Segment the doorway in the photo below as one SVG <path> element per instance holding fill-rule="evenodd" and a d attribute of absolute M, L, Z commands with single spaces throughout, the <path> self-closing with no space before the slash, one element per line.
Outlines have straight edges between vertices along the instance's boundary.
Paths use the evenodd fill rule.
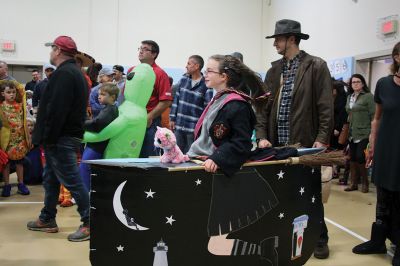
<path fill-rule="evenodd" d="M 35 69 L 39 71 L 39 73 L 42 73 L 43 67 L 42 65 L 18 65 L 8 64 L 8 74 L 16 79 L 19 83 L 24 84 L 32 80 L 32 71 Z"/>
<path fill-rule="evenodd" d="M 374 93 L 377 81 L 381 78 L 386 76 L 390 74 L 390 67 L 393 62 L 391 56 L 391 50 L 382 51 L 358 56 L 355 57 L 356 61 L 356 72 L 364 76 L 366 80 L 368 86 L 371 90 L 372 93 Z"/>

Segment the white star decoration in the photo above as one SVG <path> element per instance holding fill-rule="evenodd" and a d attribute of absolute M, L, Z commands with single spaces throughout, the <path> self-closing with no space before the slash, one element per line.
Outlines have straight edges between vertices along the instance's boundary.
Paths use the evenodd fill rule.
<path fill-rule="evenodd" d="M 173 215 L 170 216 L 170 217 L 166 217 L 167 221 L 166 223 L 169 223 L 172 227 L 172 223 L 176 221 L 176 220 L 172 218 Z"/>
<path fill-rule="evenodd" d="M 304 187 L 301 187 L 300 191 L 299 191 L 302 196 L 304 192 L 305 192 Z"/>
<path fill-rule="evenodd" d="M 280 218 L 278 219 L 280 219 L 284 218 L 284 213 L 280 213 L 278 217 Z"/>
<path fill-rule="evenodd" d="M 148 197 L 154 198 L 153 195 L 157 192 L 152 192 L 151 189 L 149 191 L 145 191 L 146 195 L 147 194 L 146 198 L 150 198 Z"/>
<path fill-rule="evenodd" d="M 278 175 L 278 180 L 281 179 L 283 179 L 283 175 L 285 174 L 281 169 L 280 172 L 276 175 Z"/>
<path fill-rule="evenodd" d="M 124 251 L 124 247 L 120 245 L 117 247 L 116 247 L 118 252 L 123 252 Z"/>
<path fill-rule="evenodd" d="M 312 198 L 312 204 L 313 202 L 314 204 L 316 199 L 314 195 Z"/>
<path fill-rule="evenodd" d="M 313 167 L 311 171 L 312 173 L 312 175 L 315 171 Z"/>
<path fill-rule="evenodd" d="M 195 182 L 197 187 L 199 185 L 203 182 L 200 180 L 200 179 L 197 179 Z"/>

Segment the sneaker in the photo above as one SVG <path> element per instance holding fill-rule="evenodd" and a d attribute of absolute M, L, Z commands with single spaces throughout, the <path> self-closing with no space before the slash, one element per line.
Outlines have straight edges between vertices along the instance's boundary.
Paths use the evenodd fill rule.
<path fill-rule="evenodd" d="M 31 221 L 27 223 L 27 228 L 30 230 L 34 231 L 38 231 L 50 233 L 56 233 L 60 230 L 59 229 L 54 219 L 49 221 L 50 222 L 44 222 L 39 219 L 35 220 L 37 221 Z"/>
<path fill-rule="evenodd" d="M 314 250 L 314 257 L 320 259 L 327 259 L 329 256 L 329 248 L 327 244 L 328 243 L 318 243 Z"/>
<path fill-rule="evenodd" d="M 18 189 L 17 193 L 18 193 L 22 195 L 29 195 L 30 193 L 29 189 L 26 187 L 24 183 L 19 183 L 18 185 Z"/>
<path fill-rule="evenodd" d="M 68 236 L 68 240 L 74 242 L 80 242 L 85 241 L 90 239 L 90 228 L 88 225 L 82 224 L 78 229 L 77 231 L 69 235 Z"/>
<path fill-rule="evenodd" d="M 4 197 L 10 197 L 11 193 L 11 186 L 9 183 L 8 185 L 4 185 L 1 196 Z"/>

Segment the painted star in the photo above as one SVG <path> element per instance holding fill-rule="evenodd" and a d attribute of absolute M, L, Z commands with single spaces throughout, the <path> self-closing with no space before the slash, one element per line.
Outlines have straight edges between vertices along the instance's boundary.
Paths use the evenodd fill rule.
<path fill-rule="evenodd" d="M 197 179 L 195 182 L 197 187 L 199 185 L 203 182 L 200 180 L 200 179 Z"/>
<path fill-rule="evenodd" d="M 313 202 L 314 204 L 316 199 L 314 195 L 312 198 L 312 204 Z"/>
<path fill-rule="evenodd" d="M 280 213 L 278 217 L 280 218 L 278 219 L 280 219 L 284 218 L 284 213 Z"/>
<path fill-rule="evenodd" d="M 304 187 L 301 187 L 300 191 L 299 191 L 302 196 L 304 192 L 305 192 Z"/>
<path fill-rule="evenodd" d="M 283 175 L 285 174 L 281 169 L 280 172 L 276 175 L 278 175 L 278 180 L 281 179 L 283 179 Z"/>
<path fill-rule="evenodd" d="M 172 223 L 176 221 L 176 220 L 172 218 L 172 214 L 170 217 L 166 217 L 167 221 L 166 223 L 169 223 L 172 227 Z"/>
<path fill-rule="evenodd" d="M 148 197 L 154 198 L 153 195 L 157 192 L 152 192 L 151 189 L 149 191 L 145 191 L 146 195 L 147 194 L 146 198 L 150 198 Z"/>
<path fill-rule="evenodd" d="M 116 247 L 118 252 L 123 252 L 124 251 L 124 247 L 120 245 L 117 247 Z"/>

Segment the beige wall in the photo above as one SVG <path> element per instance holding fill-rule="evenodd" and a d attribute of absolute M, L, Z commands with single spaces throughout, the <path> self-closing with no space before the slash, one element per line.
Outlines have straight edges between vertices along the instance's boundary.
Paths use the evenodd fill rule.
<path fill-rule="evenodd" d="M 156 0 L 150 1 L 140 0 L 35 0 L 20 0 L 10 1 L 0 0 L 5 2 L 0 6 L 11 12 L 2 12 L 0 19 L 0 25 L 7 25 L 7 27 L 0 26 L 0 39 L 8 39 L 17 41 L 17 54 L 6 58 L 0 54 L 0 58 L 17 64 L 29 64 L 48 61 L 49 49 L 42 45 L 61 34 L 69 35 L 75 39 L 79 49 L 92 55 L 99 61 L 105 64 L 113 64 L 132 65 L 137 64 L 137 48 L 143 39 L 153 39 L 159 43 L 161 50 L 158 61 L 161 66 L 168 67 L 185 67 L 188 56 L 195 54 L 199 54 L 205 58 L 216 53 L 231 53 L 235 51 L 240 51 L 244 54 L 245 60 L 249 65 L 257 70 L 263 66 L 260 55 L 262 51 L 262 41 L 260 37 L 262 30 L 262 0 L 204 0 L 200 1 L 190 0 Z"/>

